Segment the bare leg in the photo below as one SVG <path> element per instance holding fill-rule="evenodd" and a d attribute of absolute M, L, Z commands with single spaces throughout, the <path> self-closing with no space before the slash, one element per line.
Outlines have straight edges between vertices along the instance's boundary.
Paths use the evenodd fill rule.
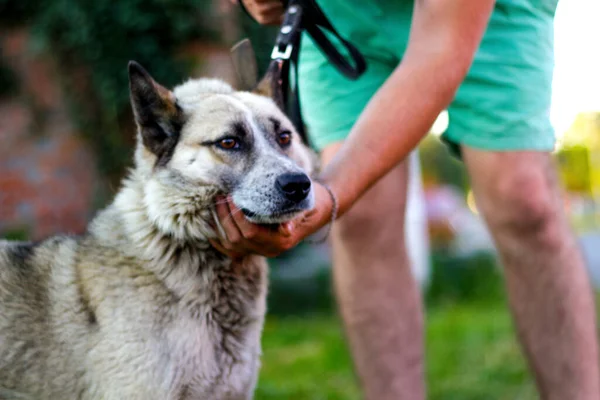
<path fill-rule="evenodd" d="M 464 156 L 470 174 L 477 203 L 491 230 L 504 265 L 509 300 L 519 337 L 535 377 L 542 399 L 600 400 L 600 378 L 593 297 L 580 250 L 564 213 L 554 165 L 549 154 L 538 152 L 484 152 L 464 147 Z"/>
<path fill-rule="evenodd" d="M 404 212 L 406 200 L 407 166 L 403 164 L 394 169 L 359 200 L 348 213 L 335 224 L 332 234 L 335 285 L 338 302 L 353 356 L 356 369 L 367 400 L 418 400 L 424 398 L 423 357 L 423 326 L 420 296 L 409 264 L 404 241 Z M 327 164 L 340 145 L 332 145 L 323 152 L 323 162 Z"/>

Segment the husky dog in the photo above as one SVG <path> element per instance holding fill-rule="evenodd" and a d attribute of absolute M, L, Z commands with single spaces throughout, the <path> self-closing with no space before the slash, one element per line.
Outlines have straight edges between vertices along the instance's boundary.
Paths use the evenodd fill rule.
<path fill-rule="evenodd" d="M 251 222 L 272 224 L 287 221 L 314 206 L 311 184 L 312 155 L 302 144 L 293 126 L 271 99 L 249 92 L 236 92 L 223 81 L 207 79 L 191 80 L 170 91 L 157 83 L 138 63 L 129 63 L 130 96 L 138 129 L 134 165 L 112 204 L 98 214 L 82 237 L 58 236 L 36 243 L 0 242 L 0 398 L 65 400 L 72 399 L 252 399 L 259 367 L 261 333 L 265 312 L 267 269 L 265 258 L 252 256 L 233 261 L 215 250 L 208 239 L 217 237 L 214 226 L 221 230 L 214 211 L 215 195 L 229 195 Z"/>

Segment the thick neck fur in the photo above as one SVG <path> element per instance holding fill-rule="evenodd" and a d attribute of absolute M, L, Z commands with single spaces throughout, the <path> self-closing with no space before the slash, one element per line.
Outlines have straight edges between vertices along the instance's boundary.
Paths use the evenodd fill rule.
<path fill-rule="evenodd" d="M 90 227 L 91 234 L 109 247 L 116 247 L 127 255 L 138 259 L 146 269 L 151 271 L 173 291 L 182 295 L 194 290 L 199 282 L 197 277 L 210 271 L 201 271 L 204 265 L 216 263 L 208 263 L 209 258 L 222 260 L 221 264 L 231 262 L 213 249 L 207 239 L 217 237 L 211 225 L 220 227 L 214 211 L 214 198 L 218 191 L 216 187 L 199 187 L 192 190 L 182 182 L 180 187 L 172 185 L 178 178 L 170 170 L 153 171 L 153 156 L 139 144 L 136 153 L 136 166 L 125 180 L 113 203 L 96 217 Z M 168 179 L 169 185 L 163 183 Z"/>

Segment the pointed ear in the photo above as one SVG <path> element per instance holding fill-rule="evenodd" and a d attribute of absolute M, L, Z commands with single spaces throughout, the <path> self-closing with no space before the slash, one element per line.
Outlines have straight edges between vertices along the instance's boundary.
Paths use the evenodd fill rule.
<path fill-rule="evenodd" d="M 258 81 L 258 69 L 255 52 L 249 39 L 243 39 L 231 48 L 231 55 L 233 66 L 238 78 L 239 85 L 241 90 L 247 90 L 259 95 L 269 97 L 277 101 L 278 92 L 276 85 L 276 72 L 278 72 L 279 65 L 275 65 L 275 63 L 270 64 L 264 76 Z"/>
<path fill-rule="evenodd" d="M 241 90 L 251 91 L 252 93 L 268 97 L 274 100 L 279 107 L 283 109 L 283 95 L 282 91 L 277 85 L 281 75 L 281 64 L 271 62 L 268 67 L 266 72 L 260 80 L 258 80 L 258 69 L 255 52 L 249 39 L 243 39 L 231 48 L 231 55 L 233 66 L 238 78 L 238 82 Z"/>
<path fill-rule="evenodd" d="M 258 79 L 258 70 L 256 56 L 252 45 L 250 39 L 243 39 L 231 48 L 231 58 L 234 70 L 237 74 L 239 89 L 247 91 L 251 90 L 256 86 Z"/>
<path fill-rule="evenodd" d="M 282 105 L 281 91 L 277 89 L 277 75 L 279 66 L 275 63 L 271 63 L 263 76 L 253 89 L 252 92 L 256 94 L 272 98 L 281 108 Z"/>
<path fill-rule="evenodd" d="M 143 126 L 156 121 L 156 119 L 176 112 L 175 98 L 172 92 L 156 82 L 150 75 L 141 65 L 134 61 L 130 61 L 128 67 L 129 72 L 130 92 L 131 102 L 137 123 Z"/>
<path fill-rule="evenodd" d="M 173 93 L 156 82 L 142 66 L 134 61 L 130 61 L 128 66 L 130 91 L 130 98 L 136 122 L 139 128 L 144 146 L 158 157 L 157 164 L 166 165 L 179 138 L 180 131 L 183 124 L 183 115 L 177 104 Z"/>

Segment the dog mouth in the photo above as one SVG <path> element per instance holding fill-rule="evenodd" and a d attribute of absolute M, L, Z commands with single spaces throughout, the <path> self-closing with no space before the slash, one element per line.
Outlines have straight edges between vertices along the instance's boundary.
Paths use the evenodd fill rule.
<path fill-rule="evenodd" d="M 284 210 L 267 214 L 260 214 L 252 211 L 246 208 L 240 208 L 245 217 L 251 222 L 259 224 L 276 224 L 285 222 L 289 221 L 305 210 L 297 207 L 293 208 Z"/>

